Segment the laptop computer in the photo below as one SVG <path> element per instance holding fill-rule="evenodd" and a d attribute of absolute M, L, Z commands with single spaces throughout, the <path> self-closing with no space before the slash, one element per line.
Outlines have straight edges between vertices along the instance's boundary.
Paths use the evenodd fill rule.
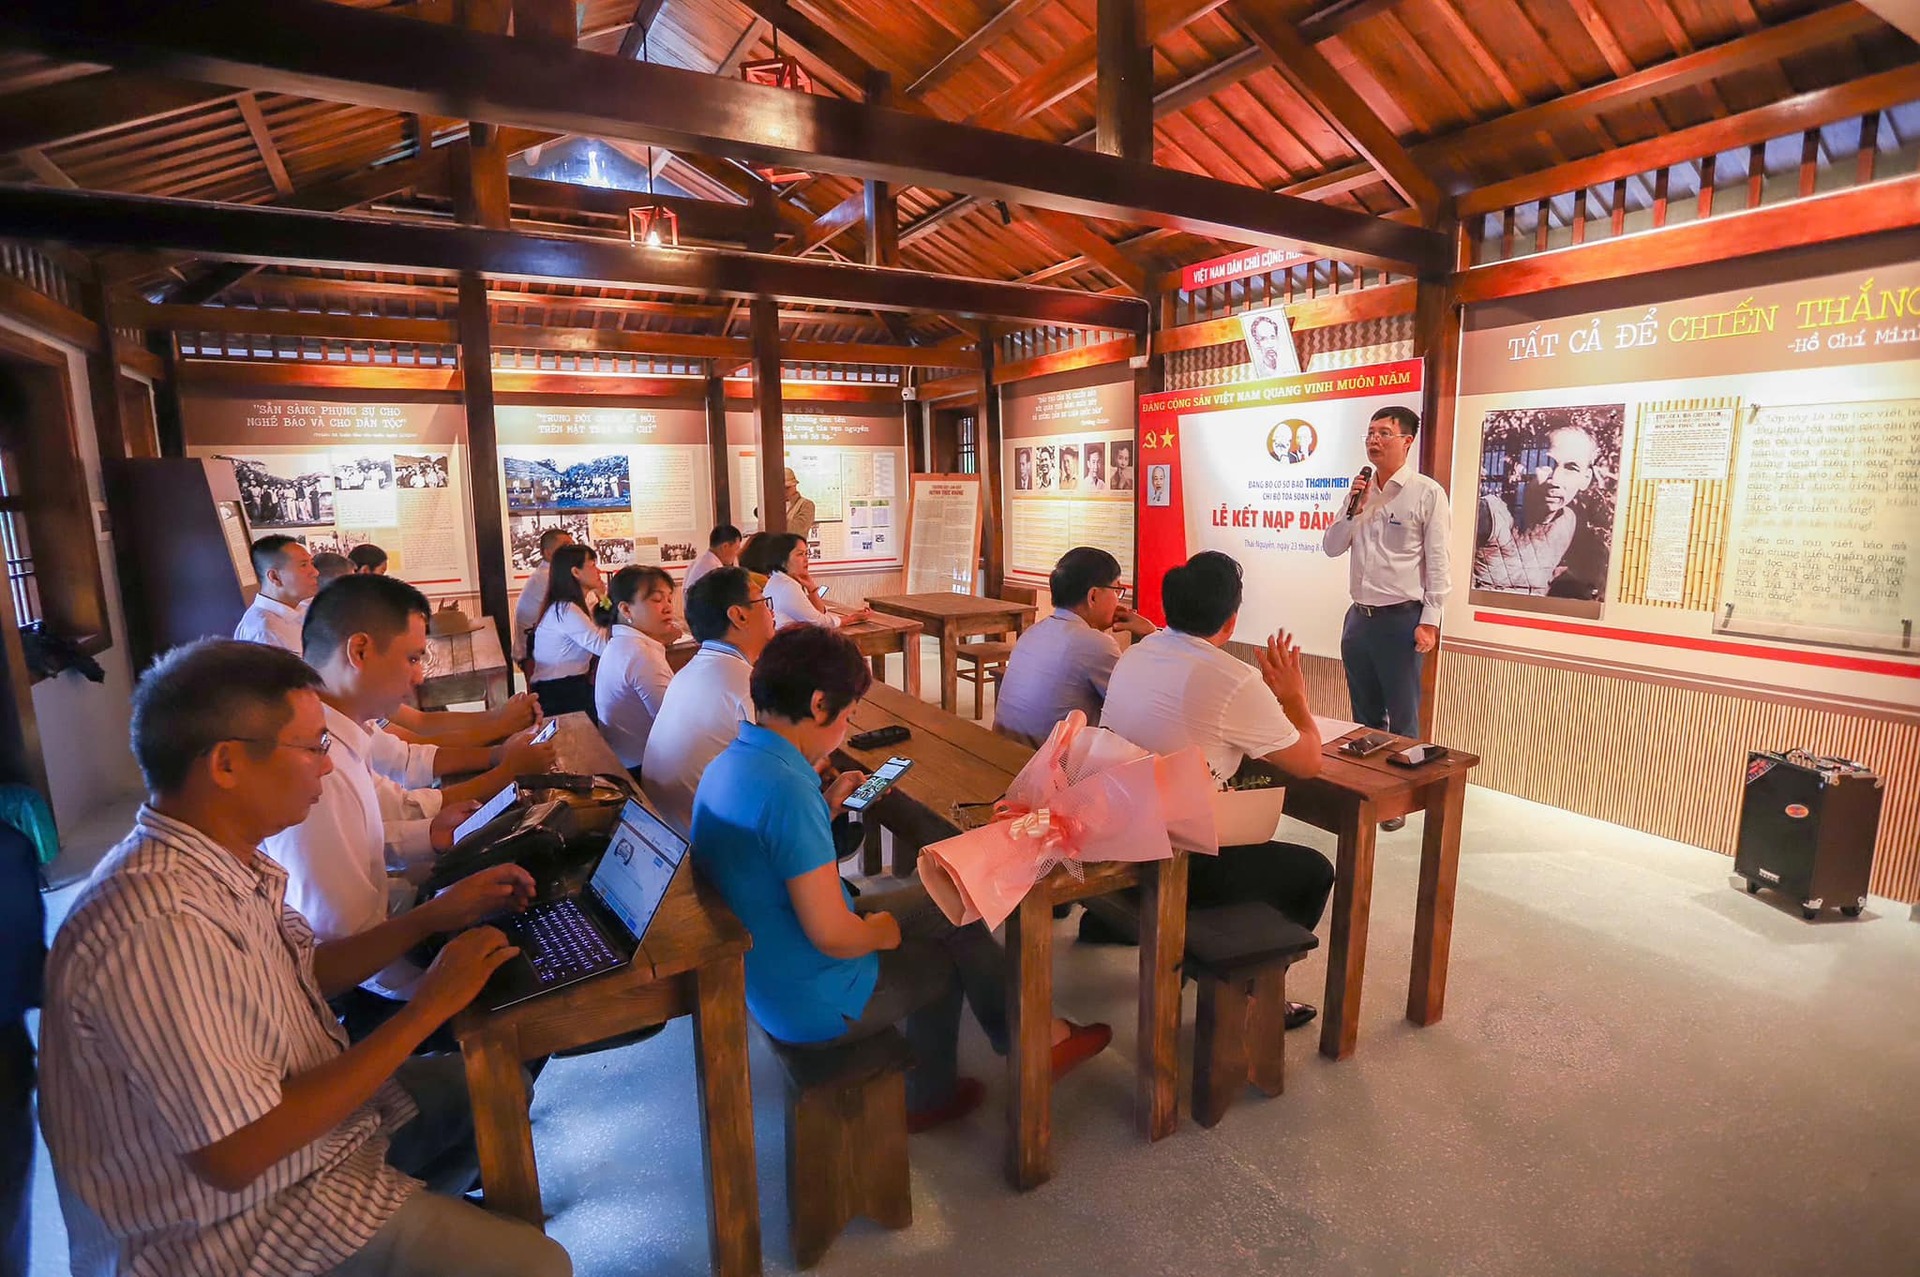
<path fill-rule="evenodd" d="M 622 966 L 632 959 L 687 857 L 688 841 L 636 799 L 627 802 L 609 838 L 608 846 L 586 887 L 562 898 L 538 903 L 522 913 L 498 920 L 495 924 L 521 952 L 497 971 L 474 1003 L 485 1010 L 498 1010 Z"/>

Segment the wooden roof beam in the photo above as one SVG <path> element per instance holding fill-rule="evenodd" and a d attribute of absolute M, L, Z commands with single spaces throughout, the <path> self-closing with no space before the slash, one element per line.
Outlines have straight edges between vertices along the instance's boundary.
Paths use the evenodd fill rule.
<path fill-rule="evenodd" d="M 637 0 L 635 10 L 615 55 L 619 60 L 630 61 L 638 57 L 654 23 L 665 4 L 665 0 Z"/>
<path fill-rule="evenodd" d="M 919 97 L 932 92 L 943 84 L 994 41 L 1045 6 L 1052 0 L 1011 0 L 1002 9 L 953 50 L 906 87 L 908 97 Z"/>
<path fill-rule="evenodd" d="M 277 195 L 283 199 L 293 194 L 294 186 L 260 108 L 256 94 L 250 92 L 239 95 L 236 104 Z"/>
<path fill-rule="evenodd" d="M 1144 268 L 1084 221 L 1045 210 L 1022 209 L 1020 215 L 1037 227 L 1069 256 L 1084 256 L 1110 275 L 1133 296 L 1144 296 L 1148 287 L 1148 273 Z"/>
<path fill-rule="evenodd" d="M 1368 103 L 1349 84 L 1295 27 L 1266 7 L 1239 0 L 1230 0 L 1227 6 L 1228 19 L 1268 54 L 1277 72 L 1344 138 L 1354 151 L 1380 171 L 1392 188 L 1428 222 L 1436 216 L 1442 195 L 1437 186 Z"/>
<path fill-rule="evenodd" d="M 1102 153 L 1149 164 L 1153 163 L 1153 49 L 1146 35 L 1146 0 L 1097 0 L 1097 62 L 1096 149 Z"/>
<path fill-rule="evenodd" d="M 862 186 L 856 189 L 832 208 L 820 214 L 796 236 L 776 251 L 786 255 L 802 256 L 863 224 L 866 212 L 867 192 Z"/>
<path fill-rule="evenodd" d="M 526 128 L 657 143 L 680 152 L 719 151 L 747 159 L 977 194 L 1081 216 L 1172 227 L 1236 243 L 1316 251 L 1368 266 L 1422 273 L 1446 269 L 1448 244 L 1433 232 L 1199 176 L 861 104 L 775 90 L 664 66 L 624 63 L 601 55 L 421 23 L 394 40 L 396 18 L 317 0 L 284 0 L 268 9 L 247 0 L 198 0 L 189 20 L 140 0 L 101 0 L 79 7 L 66 0 L 15 0 L 0 9 L 0 35 L 45 52 L 240 82 L 245 87 L 352 101 L 397 111 L 478 116 Z M 1198 0 L 1161 0 L 1190 7 Z"/>
<path fill-rule="evenodd" d="M 1136 301 L 1067 290 L 713 249 L 648 248 L 591 239 L 536 236 L 504 231 L 396 222 L 255 207 L 0 184 L 0 233 L 91 248 L 132 244 L 223 260 L 447 273 L 474 272 L 494 278 L 578 281 L 703 297 L 780 299 L 911 312 L 944 311 L 967 317 L 1124 330 L 1144 329 L 1147 308 Z"/>

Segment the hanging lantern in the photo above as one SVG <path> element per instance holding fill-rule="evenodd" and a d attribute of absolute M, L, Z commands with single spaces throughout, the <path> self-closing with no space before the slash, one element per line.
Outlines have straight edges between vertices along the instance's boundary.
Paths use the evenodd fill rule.
<path fill-rule="evenodd" d="M 812 78 L 795 58 L 778 55 L 777 48 L 774 57 L 745 61 L 740 66 L 740 77 L 747 83 L 811 94 L 814 89 Z"/>
<path fill-rule="evenodd" d="M 678 215 L 672 210 L 656 203 L 629 208 L 630 244 L 652 247 L 678 247 Z"/>

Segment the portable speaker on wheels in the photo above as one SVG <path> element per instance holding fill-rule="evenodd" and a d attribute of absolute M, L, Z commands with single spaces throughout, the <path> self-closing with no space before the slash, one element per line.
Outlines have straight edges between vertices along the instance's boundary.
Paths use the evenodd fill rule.
<path fill-rule="evenodd" d="M 1785 753 L 1750 752 L 1734 868 L 1752 894 L 1764 887 L 1776 888 L 1800 903 L 1804 918 L 1811 920 L 1824 908 L 1837 907 L 1848 917 L 1857 917 L 1865 903 L 1884 790 L 1880 778 L 1860 764 L 1796 750 Z"/>

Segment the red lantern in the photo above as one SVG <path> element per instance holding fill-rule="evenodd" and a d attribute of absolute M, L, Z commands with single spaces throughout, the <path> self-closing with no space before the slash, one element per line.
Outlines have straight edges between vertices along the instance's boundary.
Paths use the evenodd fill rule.
<path fill-rule="evenodd" d="M 777 50 L 775 56 L 765 59 L 745 61 L 740 66 L 740 77 L 747 83 L 805 93 L 812 93 L 814 88 L 812 78 L 795 58 L 777 55 Z"/>
<path fill-rule="evenodd" d="M 663 206 L 650 204 L 629 208 L 630 244 L 654 247 L 678 247 L 677 213 Z"/>

